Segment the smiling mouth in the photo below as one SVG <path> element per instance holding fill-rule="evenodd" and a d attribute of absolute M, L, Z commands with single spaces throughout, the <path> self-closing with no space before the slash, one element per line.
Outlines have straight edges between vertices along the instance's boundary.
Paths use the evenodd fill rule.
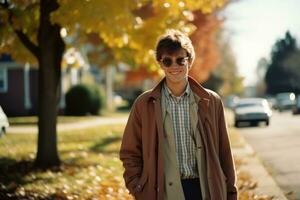
<path fill-rule="evenodd" d="M 169 72 L 170 74 L 175 75 L 180 73 L 180 71 L 177 71 L 173 72 Z"/>

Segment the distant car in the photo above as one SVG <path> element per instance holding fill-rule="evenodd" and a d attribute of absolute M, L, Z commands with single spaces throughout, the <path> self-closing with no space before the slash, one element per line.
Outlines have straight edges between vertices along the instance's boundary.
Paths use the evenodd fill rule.
<path fill-rule="evenodd" d="M 240 123 L 244 122 L 248 122 L 252 125 L 256 125 L 261 121 L 266 123 L 266 126 L 268 126 L 270 122 L 270 118 L 272 114 L 272 111 L 269 105 L 267 100 L 263 98 L 245 98 L 239 100 L 235 107 L 234 112 L 235 120 L 235 124 L 234 122 L 235 127 L 239 127 Z"/>
<path fill-rule="evenodd" d="M 275 109 L 276 109 L 276 98 L 275 97 L 269 96 L 270 97 L 266 97 L 267 102 L 268 101 L 270 108 Z"/>
<path fill-rule="evenodd" d="M 280 112 L 284 111 L 285 110 L 292 110 L 293 106 L 294 108 L 295 102 L 295 94 L 291 92 L 287 92 L 283 93 L 278 93 L 276 96 L 276 107 L 279 111 Z"/>
<path fill-rule="evenodd" d="M 294 105 L 292 110 L 293 114 L 300 114 L 300 95 L 297 95 L 295 104 Z"/>
<path fill-rule="evenodd" d="M 239 97 L 235 95 L 229 95 L 224 98 L 224 103 L 225 107 L 226 107 L 230 109 L 234 109 L 235 106 L 239 99 Z"/>
<path fill-rule="evenodd" d="M 5 134 L 8 127 L 9 127 L 9 123 L 6 115 L 3 110 L 1 106 L 0 107 L 0 137 L 4 134 Z"/>

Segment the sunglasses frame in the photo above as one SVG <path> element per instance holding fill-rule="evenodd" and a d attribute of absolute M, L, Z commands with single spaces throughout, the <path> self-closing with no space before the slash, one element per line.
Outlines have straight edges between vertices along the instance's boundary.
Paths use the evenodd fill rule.
<path fill-rule="evenodd" d="M 174 62 L 174 59 L 173 61 L 172 57 L 165 57 L 160 60 L 160 61 L 164 67 L 168 68 L 172 66 Z M 184 57 L 179 56 L 175 58 L 175 62 L 177 65 L 181 66 L 181 67 L 186 65 L 188 60 L 188 56 Z M 164 62 L 165 59 L 167 59 L 171 61 L 170 64 L 166 65 Z M 185 62 L 186 63 L 181 63 L 179 59 L 183 59 Z"/>

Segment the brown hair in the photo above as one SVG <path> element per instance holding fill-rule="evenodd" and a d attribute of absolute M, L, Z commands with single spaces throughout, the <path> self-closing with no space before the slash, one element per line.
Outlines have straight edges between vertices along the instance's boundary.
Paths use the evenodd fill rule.
<path fill-rule="evenodd" d="M 188 36 L 183 33 L 180 31 L 172 29 L 169 29 L 166 34 L 162 35 L 159 39 L 156 46 L 156 60 L 159 61 L 161 60 L 162 56 L 163 53 L 171 54 L 181 49 L 182 49 L 186 50 L 188 58 L 190 64 L 191 66 L 193 62 L 195 57 L 195 52 L 191 41 Z"/>

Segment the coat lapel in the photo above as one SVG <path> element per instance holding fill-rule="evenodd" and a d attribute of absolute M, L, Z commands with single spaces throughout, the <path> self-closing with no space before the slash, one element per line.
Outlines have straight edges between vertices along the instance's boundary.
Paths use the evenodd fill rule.
<path fill-rule="evenodd" d="M 161 112 L 162 112 L 161 108 L 161 104 L 160 99 L 155 99 L 157 100 L 153 100 L 153 101 L 155 108 L 155 117 L 158 136 L 158 169 L 164 169 L 163 147 L 164 139 L 164 134 L 163 130 L 162 117 Z M 163 199 L 164 189 L 164 171 L 162 170 L 158 170 L 158 177 L 160 177 L 158 180 L 157 191 L 158 195 L 158 199 Z"/>
<path fill-rule="evenodd" d="M 208 139 L 205 133 L 205 125 L 207 121 L 210 122 L 209 112 L 210 94 L 196 81 L 189 76 L 188 80 L 190 84 L 191 90 L 199 97 L 192 106 L 198 106 L 198 116 L 200 116 L 199 123 L 192 123 L 193 128 L 198 126 L 203 143 L 207 158 L 208 160 L 211 153 L 207 153 L 212 149 L 208 148 L 207 139 Z M 158 135 L 158 169 L 164 169 L 163 146 L 164 142 L 163 119 L 166 118 L 162 116 L 161 100 L 161 91 L 162 85 L 165 80 L 165 78 L 151 91 L 150 95 L 149 100 L 153 102 L 154 104 L 156 126 Z M 164 189 L 164 174 L 163 170 L 158 170 L 158 188 L 157 186 L 158 199 L 163 199 Z M 207 163 L 208 168 L 212 165 Z"/>

